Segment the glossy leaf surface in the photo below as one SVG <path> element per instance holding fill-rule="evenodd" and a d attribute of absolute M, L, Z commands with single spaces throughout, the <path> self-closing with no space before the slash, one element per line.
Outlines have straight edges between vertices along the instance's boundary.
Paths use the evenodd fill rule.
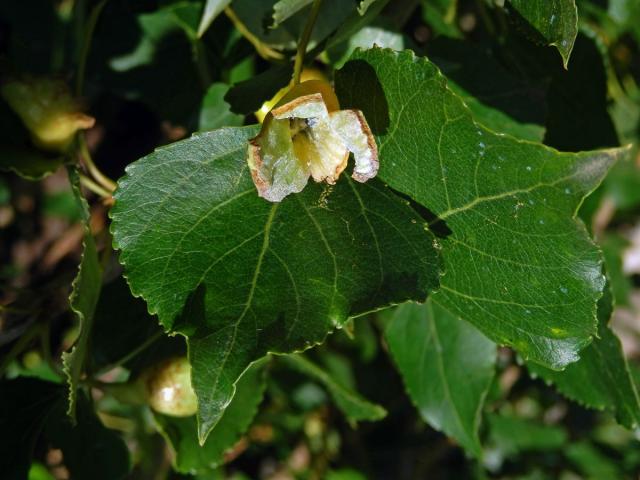
<path fill-rule="evenodd" d="M 345 176 L 330 190 L 315 184 L 275 205 L 259 198 L 250 177 L 246 161 L 247 140 L 256 134 L 255 127 L 218 130 L 163 148 L 130 166 L 127 175 L 120 181 L 112 214 L 114 236 L 133 293 L 142 296 L 167 330 L 179 332 L 188 337 L 194 387 L 199 399 L 200 438 L 203 442 L 233 396 L 237 379 L 250 363 L 270 351 L 287 352 L 306 348 L 323 340 L 326 334 L 353 316 L 409 299 L 423 299 L 438 283 L 438 262 L 432 236 L 418 214 L 380 183 L 356 184 Z"/>
<path fill-rule="evenodd" d="M 343 108 L 358 108 L 363 111 L 379 143 L 380 179 L 428 209 L 424 214 L 440 232 L 445 271 L 439 292 L 433 295 L 434 301 L 455 315 L 473 324 L 496 343 L 513 346 L 525 357 L 553 368 L 561 368 L 578 359 L 578 351 L 590 343 L 597 330 L 596 305 L 604 287 L 601 254 L 589 238 L 583 225 L 575 219 L 575 213 L 583 198 L 599 184 L 609 168 L 625 150 L 617 149 L 571 154 L 558 152 L 542 145 L 496 134 L 477 124 L 464 104 L 447 86 L 446 80 L 432 63 L 407 51 L 401 53 L 376 48 L 366 51 L 358 51 L 337 75 L 337 90 Z"/>

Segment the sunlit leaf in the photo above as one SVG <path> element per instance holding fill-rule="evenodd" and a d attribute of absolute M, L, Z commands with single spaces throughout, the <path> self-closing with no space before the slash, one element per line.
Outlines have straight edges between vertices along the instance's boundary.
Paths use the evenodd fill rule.
<path fill-rule="evenodd" d="M 247 141 L 258 132 L 255 127 L 216 130 L 163 148 L 128 167 L 127 175 L 120 180 L 112 213 L 114 238 L 133 294 L 142 296 L 167 330 L 180 332 L 188 337 L 194 388 L 198 396 L 199 435 L 201 443 L 220 418 L 235 392 L 235 383 L 246 367 L 269 351 L 284 352 L 306 348 L 321 341 L 329 331 L 344 324 L 347 318 L 408 299 L 423 299 L 438 283 L 437 257 L 431 236 L 417 213 L 376 180 L 360 185 L 345 177 L 328 191 L 317 183 L 275 205 L 259 198 L 252 182 L 246 162 Z"/>
<path fill-rule="evenodd" d="M 539 144 L 519 141 L 509 136 L 496 134 L 475 123 L 469 111 L 457 96 L 447 88 L 445 77 L 426 59 L 416 58 L 412 52 L 396 52 L 376 48 L 357 52 L 336 77 L 337 92 L 343 108 L 357 108 L 363 111 L 378 141 L 381 167 L 379 177 L 426 208 L 435 228 L 439 229 L 445 271 L 440 290 L 431 298 L 454 315 L 468 321 L 497 343 L 513 346 L 525 357 L 553 368 L 561 368 L 578 359 L 578 353 L 597 334 L 596 305 L 604 287 L 601 254 L 589 238 L 583 225 L 575 219 L 575 213 L 583 198 L 598 185 L 610 166 L 626 149 L 616 149 L 574 154 L 561 153 Z"/>

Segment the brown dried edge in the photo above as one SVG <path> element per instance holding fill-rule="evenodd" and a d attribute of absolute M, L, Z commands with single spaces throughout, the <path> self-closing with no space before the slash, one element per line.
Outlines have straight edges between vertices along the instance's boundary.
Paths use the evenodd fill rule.
<path fill-rule="evenodd" d="M 379 168 L 379 161 L 377 144 L 368 124 L 364 116 L 360 110 L 353 109 L 349 110 L 355 115 L 359 122 L 363 133 L 367 138 L 367 143 L 372 154 L 372 161 L 375 166 L 374 172 L 370 176 L 361 175 L 355 172 L 352 174 L 352 178 L 358 182 L 363 183 L 376 176 Z"/>
<path fill-rule="evenodd" d="M 282 115 L 287 113 L 298 106 L 305 103 L 315 102 L 319 102 L 324 104 L 324 100 L 321 93 L 317 93 L 313 94 L 298 97 L 291 101 L 279 107 L 273 108 L 270 113 L 277 119 L 280 119 Z"/>
<path fill-rule="evenodd" d="M 258 142 L 261 134 L 249 140 L 248 155 L 248 162 L 253 182 L 258 192 L 259 196 L 264 197 L 264 195 L 269 188 L 269 184 L 264 180 L 260 174 L 260 171 L 263 165 L 263 160 L 260 151 L 260 146 Z"/>

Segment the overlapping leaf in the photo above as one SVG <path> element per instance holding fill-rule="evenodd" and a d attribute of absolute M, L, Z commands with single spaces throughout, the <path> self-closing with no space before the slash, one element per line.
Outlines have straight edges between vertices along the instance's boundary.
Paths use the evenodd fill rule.
<path fill-rule="evenodd" d="M 228 93 L 229 88 L 226 84 L 218 82 L 210 85 L 202 101 L 199 118 L 198 128 L 200 131 L 213 130 L 217 128 L 242 125 L 244 118 L 243 116 L 232 112 L 228 103 L 224 100 L 224 96 Z"/>
<path fill-rule="evenodd" d="M 305 7 L 311 4 L 313 0 L 279 0 L 273 7 L 273 23 L 270 28 L 274 28 Z"/>
<path fill-rule="evenodd" d="M 575 0 L 509 0 L 509 4 L 521 15 L 540 36 L 542 41 L 557 48 L 561 55 L 566 69 L 578 31 L 578 14 Z"/>
<path fill-rule="evenodd" d="M 542 141 L 545 135 L 544 125 L 547 107 L 545 95 L 548 86 L 536 86 L 512 73 L 503 66 L 489 44 L 474 45 L 462 41 L 440 37 L 429 43 L 428 56 L 442 71 L 447 78 L 448 86 L 463 99 L 477 122 L 498 133 L 506 133 L 525 140 Z M 486 78 L 492 78 L 489 83 Z"/>
<path fill-rule="evenodd" d="M 85 363 L 93 320 L 94 313 L 100 294 L 102 274 L 95 244 L 89 225 L 90 216 L 87 202 L 81 195 L 77 170 L 69 167 L 69 175 L 73 191 L 82 214 L 84 225 L 83 250 L 82 257 L 77 274 L 72 286 L 72 290 L 69 300 L 70 306 L 76 317 L 79 329 L 79 335 L 72 349 L 68 352 L 64 352 L 62 357 L 64 371 L 67 377 L 69 392 L 69 402 L 67 412 L 75 423 L 76 399 L 77 391 Z"/>
<path fill-rule="evenodd" d="M 433 29 L 435 34 L 440 35 L 444 35 L 456 38 L 462 37 L 462 33 L 456 24 L 456 18 L 457 0 L 422 0 L 423 18 Z"/>
<path fill-rule="evenodd" d="M 275 49 L 287 49 L 294 50 L 297 45 L 297 41 L 308 19 L 308 10 L 304 9 L 312 2 L 303 0 L 233 0 L 233 9 L 238 18 L 258 41 Z M 324 0 L 320 8 L 320 12 L 311 35 L 310 43 L 314 45 L 324 40 L 347 19 L 353 15 L 359 15 L 356 10 L 358 5 L 356 2 L 340 0 Z M 278 28 L 268 28 L 269 25 Z M 278 9 L 274 10 L 278 4 Z"/>
<path fill-rule="evenodd" d="M 445 272 L 440 291 L 432 296 L 433 300 L 457 316 L 470 322 L 496 342 L 513 346 L 525 357 L 553 368 L 561 368 L 578 359 L 578 351 L 588 344 L 597 331 L 596 304 L 602 294 L 604 278 L 601 272 L 601 254 L 589 238 L 583 225 L 575 219 L 575 212 L 584 197 L 598 185 L 609 167 L 624 150 L 605 150 L 575 154 L 561 153 L 542 145 L 495 134 L 475 123 L 462 101 L 447 88 L 445 80 L 434 65 L 426 59 L 416 58 L 412 52 L 395 52 L 376 48 L 357 52 L 337 75 L 337 90 L 343 106 L 361 108 L 378 138 L 381 163 L 380 177 L 393 187 L 430 210 L 424 214 L 439 218 L 434 223 L 442 232 L 442 254 Z"/>
<path fill-rule="evenodd" d="M 163 118 L 184 124 L 191 121 L 193 113 L 202 99 L 202 85 L 193 55 L 201 55 L 197 31 L 202 7 L 196 2 L 179 1 L 170 2 L 154 11 L 117 2 L 107 2 L 98 22 L 98 34 L 94 36 L 87 66 L 87 81 L 107 86 L 108 90 L 117 92 L 127 98 L 140 100 L 147 104 Z M 157 81 L 161 77 L 172 81 Z M 176 89 L 176 85 L 189 86 Z M 140 12 L 132 16 L 132 10 Z"/>
<path fill-rule="evenodd" d="M 4 100 L 0 100 L 0 171 L 12 171 L 25 178 L 32 180 L 40 179 L 56 171 L 63 163 L 65 159 L 64 155 L 47 154 L 33 147 L 27 130 L 18 116 L 12 111 Z"/>
<path fill-rule="evenodd" d="M 266 385 L 265 372 L 265 361 L 250 366 L 237 383 L 237 394 L 229 405 L 224 414 L 203 445 L 199 445 L 197 423 L 195 417 L 181 418 L 155 414 L 155 418 L 161 429 L 163 434 L 172 447 L 174 455 L 173 462 L 176 470 L 183 473 L 205 473 L 223 463 L 225 452 L 232 448 L 251 423 L 262 400 Z"/>
<path fill-rule="evenodd" d="M 425 305 L 407 303 L 385 313 L 389 323 L 384 333 L 393 358 L 404 380 L 407 391 L 425 421 L 435 428 L 454 438 L 472 455 L 480 456 L 482 451 L 478 435 L 482 408 L 493 376 L 496 356 L 496 346 L 472 326 L 454 316 L 438 305 L 429 300 Z"/>
<path fill-rule="evenodd" d="M 523 451 L 531 450 L 538 451 L 553 450 L 561 448 L 567 441 L 567 433 L 562 427 L 542 424 L 530 419 L 521 418 L 510 414 L 491 414 L 487 416 L 489 427 L 489 440 L 505 455 L 511 455 Z"/>
<path fill-rule="evenodd" d="M 92 328 L 89 360 L 93 373 L 106 371 L 116 365 L 125 366 L 131 370 L 138 371 L 137 364 L 145 359 L 145 355 L 139 355 L 141 350 L 148 355 L 152 352 L 158 350 L 161 343 L 181 344 L 181 338 L 169 338 L 164 336 L 164 331 L 158 324 L 158 320 L 147 313 L 147 306 L 143 300 L 132 296 L 128 286 L 122 276 L 102 287 L 99 300 L 95 309 Z M 186 355 L 186 352 L 177 351 L 165 356 L 173 356 Z M 132 355 L 132 352 L 138 352 L 138 355 Z M 155 357 L 155 362 L 160 360 Z M 154 348 L 148 348 L 153 344 Z"/>
<path fill-rule="evenodd" d="M 343 324 L 346 318 L 408 299 L 423 299 L 438 282 L 437 256 L 432 237 L 417 214 L 378 181 L 355 185 L 347 176 L 330 189 L 310 184 L 301 194 L 293 195 L 276 205 L 258 198 L 246 164 L 247 140 L 257 132 L 254 127 L 221 129 L 163 148 L 131 165 L 119 185 L 112 214 L 115 245 L 122 250 L 121 258 L 133 293 L 146 299 L 151 312 L 158 315 L 165 328 L 188 336 L 194 388 L 199 398 L 199 434 L 202 442 L 233 397 L 236 381 L 249 364 L 269 351 L 287 352 L 304 348 L 321 341 L 330 330 Z"/>
<path fill-rule="evenodd" d="M 215 19 L 231 2 L 231 0 L 207 0 L 199 24 L 197 34 L 199 38 L 204 34 L 211 24 Z"/>
<path fill-rule="evenodd" d="M 391 28 L 385 28 L 380 21 L 375 24 L 365 26 L 350 36 L 346 41 L 326 50 L 326 54 L 335 68 L 340 68 L 349 58 L 356 48 L 370 48 L 375 45 L 380 47 L 389 48 L 396 50 L 403 50 L 408 42 L 404 35 L 395 31 Z"/>
<path fill-rule="evenodd" d="M 303 356 L 298 354 L 284 356 L 282 360 L 296 370 L 322 383 L 332 396 L 336 404 L 343 412 L 352 423 L 364 420 L 373 421 L 383 419 L 386 415 L 386 410 L 379 405 L 370 402 L 335 378 L 329 373 Z"/>
<path fill-rule="evenodd" d="M 636 428 L 640 422 L 640 399 L 621 346 L 620 341 L 607 324 L 612 311 L 611 296 L 608 291 L 600 301 L 598 315 L 599 319 L 598 338 L 582 352 L 580 360 L 559 373 L 537 365 L 529 365 L 530 371 L 555 385 L 557 389 L 569 398 L 588 407 L 611 411 L 620 423 L 630 429 Z"/>

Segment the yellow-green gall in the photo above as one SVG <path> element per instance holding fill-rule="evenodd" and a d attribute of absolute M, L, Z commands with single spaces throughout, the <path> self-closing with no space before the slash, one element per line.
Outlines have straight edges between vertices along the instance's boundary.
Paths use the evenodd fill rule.
<path fill-rule="evenodd" d="M 248 163 L 254 183 L 260 196 L 271 202 L 280 202 L 289 194 L 302 191 L 311 176 L 317 182 L 335 183 L 346 166 L 350 152 L 354 155 L 355 164 L 352 176 L 356 181 L 364 182 L 376 176 L 378 169 L 378 155 L 376 142 L 362 113 L 358 110 L 340 110 L 338 100 L 330 85 L 325 81 L 311 80 L 297 85 L 287 92 L 266 117 L 259 135 L 249 141 L 248 152 Z"/>
<path fill-rule="evenodd" d="M 77 131 L 92 127 L 95 122 L 94 118 L 81 112 L 79 104 L 71 95 L 66 84 L 62 81 L 50 78 L 26 78 L 9 80 L 1 85 L 0 92 L 3 98 L 21 119 L 31 135 L 33 143 L 42 150 L 61 153 L 67 149 Z"/>
<path fill-rule="evenodd" d="M 191 383 L 191 366 L 186 356 L 168 359 L 146 371 L 142 379 L 146 388 L 148 405 L 157 412 L 168 415 L 180 417 L 195 415 L 197 408 L 197 398 Z"/>

